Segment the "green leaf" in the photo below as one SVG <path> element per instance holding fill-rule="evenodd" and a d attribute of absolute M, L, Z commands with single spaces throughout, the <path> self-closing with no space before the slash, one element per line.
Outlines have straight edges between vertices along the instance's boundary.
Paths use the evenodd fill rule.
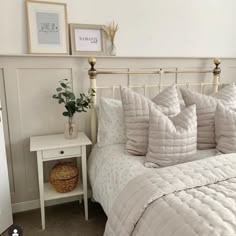
<path fill-rule="evenodd" d="M 62 98 L 60 99 L 59 100 L 59 104 L 64 103 L 65 103 L 64 99 Z"/>
<path fill-rule="evenodd" d="M 74 93 L 69 93 L 69 97 L 71 100 L 75 100 L 75 96 Z"/>
<path fill-rule="evenodd" d="M 76 106 L 75 102 L 71 101 L 72 102 L 68 102 L 65 107 L 66 107 L 67 111 L 68 110 L 70 118 L 72 116 L 73 116 L 76 111 Z"/>
<path fill-rule="evenodd" d="M 61 87 L 66 88 L 67 88 L 67 85 L 66 84 L 62 82 L 61 84 L 60 82 Z"/>
<path fill-rule="evenodd" d="M 66 92 L 62 92 L 64 93 L 60 93 L 65 97 L 68 97 L 68 94 Z"/>
<path fill-rule="evenodd" d="M 57 95 L 53 95 L 52 98 L 57 99 L 59 97 Z"/>
<path fill-rule="evenodd" d="M 67 112 L 63 112 L 63 116 L 69 116 L 69 113 Z"/>
<path fill-rule="evenodd" d="M 62 88 L 57 88 L 56 91 L 58 92 L 62 91 Z"/>

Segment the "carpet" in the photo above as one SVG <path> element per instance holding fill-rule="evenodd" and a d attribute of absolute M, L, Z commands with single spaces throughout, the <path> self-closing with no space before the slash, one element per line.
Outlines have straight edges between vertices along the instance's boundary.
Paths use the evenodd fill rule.
<path fill-rule="evenodd" d="M 46 228 L 43 232 L 41 229 L 41 222 L 40 209 L 33 210 L 14 214 L 13 218 L 14 220 L 14 224 L 20 225 L 23 229 L 23 236 L 102 236 L 104 232 L 106 220 L 107 220 L 106 216 L 99 204 L 93 202 L 89 202 L 89 220 L 85 222 L 84 215 L 83 205 L 78 202 L 71 202 L 73 203 L 68 203 L 54 206 L 46 207 L 45 211 L 46 213 Z M 4 232 L 3 236 L 8 236 L 8 232 Z"/>

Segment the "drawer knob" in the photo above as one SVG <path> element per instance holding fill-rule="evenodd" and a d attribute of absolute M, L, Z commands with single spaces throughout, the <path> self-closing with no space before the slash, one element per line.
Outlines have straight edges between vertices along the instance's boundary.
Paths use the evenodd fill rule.
<path fill-rule="evenodd" d="M 60 151 L 60 154 L 64 154 L 64 151 Z"/>

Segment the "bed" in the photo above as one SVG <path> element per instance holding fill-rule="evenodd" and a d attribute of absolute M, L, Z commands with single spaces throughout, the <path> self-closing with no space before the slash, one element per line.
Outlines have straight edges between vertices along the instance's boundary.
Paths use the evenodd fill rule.
<path fill-rule="evenodd" d="M 151 168 L 146 168 L 144 165 L 144 156 L 135 156 L 125 153 L 125 149 L 124 144 L 116 144 L 114 145 L 108 145 L 104 147 L 98 147 L 98 145 L 95 145 L 89 158 L 88 169 L 89 171 L 90 181 L 93 191 L 93 196 L 95 200 L 101 204 L 107 216 L 108 216 L 116 199 L 121 191 L 131 180 L 138 176 L 148 172 L 155 171 Z M 213 156 L 220 155 L 220 153 L 215 149 L 211 149 L 209 150 L 200 150 L 198 151 L 196 159 L 202 159 Z"/>
<path fill-rule="evenodd" d="M 120 235 L 124 236 L 159 235 L 174 235 L 179 236 L 186 235 L 236 235 L 236 153 L 224 154 L 215 149 L 203 150 L 198 150 L 194 157 L 194 161 L 191 161 L 176 165 L 159 168 L 149 168 L 145 167 L 144 156 L 140 155 L 138 156 L 127 153 L 126 148 L 124 144 L 112 144 L 101 147 L 96 143 L 97 135 L 96 96 L 92 100 L 91 123 L 91 136 L 94 145 L 88 163 L 88 171 L 94 200 L 100 203 L 108 217 L 106 228 L 104 235 L 109 236 L 115 236 Z M 96 58 L 90 58 L 89 61 L 91 68 L 89 71 L 91 89 L 97 91 L 96 78 L 98 74 L 140 74 L 152 74 L 161 76 L 172 73 L 176 75 L 176 84 L 183 86 L 178 80 L 177 76 L 182 73 L 184 74 L 201 73 L 208 74 L 213 73 L 213 80 L 209 82 L 203 82 L 195 83 L 194 86 L 199 86 L 202 93 L 205 85 L 212 85 L 212 92 L 217 92 L 220 86 L 220 60 L 214 60 L 215 67 L 211 69 L 195 71 L 189 70 L 164 70 L 160 68 L 156 70 L 129 71 L 127 72 L 100 70 L 95 69 Z M 148 87 L 156 86 L 158 90 L 162 87 L 159 85 L 149 85 L 139 86 L 143 89 L 145 94 Z M 108 87 L 113 90 L 114 97 L 115 86 Z M 186 84 L 189 88 L 189 83 Z"/>

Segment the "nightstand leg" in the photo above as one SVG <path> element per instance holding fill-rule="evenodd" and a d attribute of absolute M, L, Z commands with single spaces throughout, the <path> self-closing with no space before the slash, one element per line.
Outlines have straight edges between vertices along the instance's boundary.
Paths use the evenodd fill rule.
<path fill-rule="evenodd" d="M 87 188 L 87 165 L 86 150 L 86 146 L 83 146 L 82 149 L 82 170 L 83 184 L 84 200 L 85 219 L 86 220 L 88 220 L 88 205 Z"/>
<path fill-rule="evenodd" d="M 42 230 L 45 230 L 45 214 L 44 197 L 44 185 L 43 170 L 43 166 L 42 155 L 41 151 L 38 151 L 37 153 L 37 157 L 38 173 L 39 188 L 40 196 L 40 202 L 41 212 L 41 216 Z"/>

